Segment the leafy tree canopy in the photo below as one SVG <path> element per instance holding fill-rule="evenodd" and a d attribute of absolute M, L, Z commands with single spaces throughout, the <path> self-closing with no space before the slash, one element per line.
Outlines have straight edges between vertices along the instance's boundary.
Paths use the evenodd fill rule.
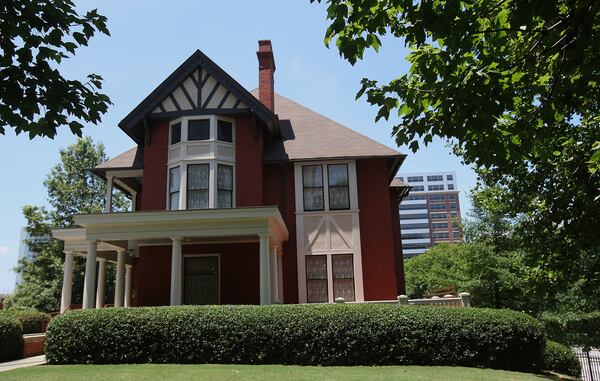
<path fill-rule="evenodd" d="M 95 144 L 90 138 L 85 137 L 60 152 L 61 161 L 53 167 L 44 184 L 48 191 L 49 209 L 35 206 L 25 206 L 22 211 L 27 221 L 27 230 L 33 236 L 50 236 L 52 228 L 74 228 L 73 214 L 82 213 L 100 213 L 104 205 L 105 183 L 87 170 L 107 160 L 102 143 Z M 17 269 L 23 272 L 23 281 L 17 288 L 14 295 L 9 301 L 9 306 L 18 306 L 31 307 L 44 311 L 57 311 L 60 305 L 63 272 L 64 246 L 62 241 L 52 239 L 46 242 L 27 242 L 35 255 L 32 260 L 22 259 Z M 75 257 L 73 281 L 73 304 L 81 302 L 83 290 L 83 281 L 85 269 L 85 262 L 83 257 Z M 124 211 L 129 209 L 129 200 L 119 190 L 113 196 L 113 211 Z M 109 280 L 114 278 L 114 266 L 108 266 L 106 275 L 107 283 L 106 294 L 108 303 L 113 296 L 114 284 Z"/>
<path fill-rule="evenodd" d="M 576 273 L 580 271 L 600 283 L 600 171 L 600 49 L 600 2 L 593 0 L 469 0 L 463 1 L 441 0 L 323 0 L 327 5 L 327 16 L 330 21 L 325 38 L 326 45 L 334 42 L 342 56 L 352 64 L 363 58 L 366 49 L 380 49 L 384 36 L 401 39 L 409 49 L 410 71 L 387 83 L 365 78 L 357 97 L 366 95 L 368 102 L 379 107 L 377 119 L 399 116 L 392 131 L 399 145 L 408 144 L 413 151 L 432 141 L 434 136 L 446 139 L 453 145 L 454 152 L 475 167 L 483 183 L 499 187 L 497 198 L 509 216 L 521 220 L 520 231 L 534 249 L 539 262 L 556 272 Z M 583 269 L 574 263 L 588 263 Z"/>
<path fill-rule="evenodd" d="M 30 138 L 37 136 L 54 137 L 58 127 L 68 125 L 71 131 L 81 137 L 82 122 L 98 123 L 110 104 L 110 99 L 99 91 L 102 86 L 102 78 L 96 74 L 89 74 L 86 82 L 64 78 L 57 68 L 62 61 L 74 55 L 78 47 L 86 46 L 91 38 L 98 32 L 109 35 L 105 17 L 92 10 L 82 16 L 78 14 L 72 1 L 68 0 L 11 0 L 0 3 L 0 134 L 4 134 L 6 126 L 14 128 L 16 133 L 27 132 Z"/>

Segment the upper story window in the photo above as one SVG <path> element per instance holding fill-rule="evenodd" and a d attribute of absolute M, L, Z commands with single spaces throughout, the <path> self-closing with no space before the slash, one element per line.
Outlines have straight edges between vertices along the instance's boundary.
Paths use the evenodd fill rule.
<path fill-rule="evenodd" d="M 453 179 L 453 175 L 447 175 L 446 178 L 448 181 L 452 181 Z"/>
<path fill-rule="evenodd" d="M 191 119 L 193 120 L 188 120 L 188 124 L 187 129 L 188 130 L 187 139 L 188 141 L 203 140 L 210 140 L 210 119 Z"/>
<path fill-rule="evenodd" d="M 424 191 L 424 186 L 422 185 L 418 185 L 420 186 L 413 186 L 412 185 L 411 190 L 415 192 L 420 192 Z"/>
<path fill-rule="evenodd" d="M 423 176 L 408 176 L 407 178 L 407 182 L 423 182 Z"/>
<path fill-rule="evenodd" d="M 448 184 L 447 187 L 448 190 L 454 190 L 454 184 Z"/>
<path fill-rule="evenodd" d="M 180 142 L 181 140 L 181 123 L 180 122 L 173 124 L 171 127 L 171 135 L 170 144 L 172 145 Z"/>
<path fill-rule="evenodd" d="M 435 184 L 431 185 L 428 185 L 428 190 L 431 191 L 437 191 L 444 190 L 444 185 L 442 184 Z"/>
<path fill-rule="evenodd" d="M 349 185 L 348 172 L 347 164 L 331 164 L 327 166 L 328 170 L 328 181 L 329 203 L 329 210 L 342 210 L 350 208 Z"/>
<path fill-rule="evenodd" d="M 320 211 L 324 210 L 323 174 L 321 165 L 308 165 L 302 167 L 303 190 L 304 210 L 307 211 Z"/>
<path fill-rule="evenodd" d="M 311 163 L 301 164 L 296 164 L 297 204 L 297 209 L 308 212 L 317 211 L 333 211 L 357 209 L 356 184 L 356 170 L 353 161 L 345 162 L 334 161 L 315 164 Z"/>
<path fill-rule="evenodd" d="M 183 117 L 170 122 L 167 171 L 169 175 L 167 209 L 191 209 L 230 208 L 235 206 L 235 121 L 228 117 L 210 116 L 197 116 Z"/>
<path fill-rule="evenodd" d="M 443 181 L 443 176 L 441 175 L 429 175 L 431 176 L 427 176 L 427 181 L 431 182 L 434 181 Z"/>
<path fill-rule="evenodd" d="M 233 142 L 233 124 L 230 122 L 225 120 L 219 119 L 218 118 L 217 125 L 217 139 L 220 141 L 229 142 Z"/>

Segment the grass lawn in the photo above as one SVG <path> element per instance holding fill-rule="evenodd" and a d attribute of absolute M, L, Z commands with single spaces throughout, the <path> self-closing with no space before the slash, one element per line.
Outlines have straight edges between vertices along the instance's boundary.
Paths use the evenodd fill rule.
<path fill-rule="evenodd" d="M 104 380 L 212 380 L 218 381 L 239 380 L 340 380 L 348 381 L 352 380 L 363 381 L 369 380 L 420 381 L 449 381 L 453 380 L 468 381 L 535 381 L 552 380 L 552 378 L 539 375 L 498 370 L 457 367 L 395 366 L 369 367 L 312 367 L 269 365 L 262 366 L 246 365 L 147 365 L 93 365 L 39 366 L 0 373 L 0 380 L 31 380 L 58 381 L 81 380 L 87 381 Z"/>

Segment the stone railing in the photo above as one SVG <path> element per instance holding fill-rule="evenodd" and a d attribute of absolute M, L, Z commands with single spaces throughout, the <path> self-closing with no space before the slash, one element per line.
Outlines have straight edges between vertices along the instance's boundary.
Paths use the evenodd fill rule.
<path fill-rule="evenodd" d="M 443 297 L 436 297 L 421 299 L 410 299 L 405 295 L 399 295 L 396 300 L 364 301 L 366 302 L 347 302 L 350 303 L 359 303 L 382 304 L 416 305 L 426 305 L 444 307 L 470 307 L 470 294 L 465 292 L 457 294 L 459 296 L 450 295 L 446 295 Z M 335 303 L 346 303 L 345 299 L 340 297 L 335 299 Z"/>

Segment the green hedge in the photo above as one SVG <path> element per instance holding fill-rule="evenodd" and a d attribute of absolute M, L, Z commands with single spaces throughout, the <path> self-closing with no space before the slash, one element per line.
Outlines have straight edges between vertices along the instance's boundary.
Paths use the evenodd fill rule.
<path fill-rule="evenodd" d="M 542 365 L 545 342 L 543 327 L 536 319 L 522 313 L 506 310 L 463 308 L 458 309 L 366 304 L 338 305 L 209 306 L 122 308 L 75 311 L 54 318 L 47 330 L 45 356 L 51 364 L 86 363 L 223 363 L 332 365 L 416 364 L 482 366 L 494 368 L 525 370 L 537 369 Z"/>
<path fill-rule="evenodd" d="M 546 347 L 544 355 L 544 364 L 543 369 L 545 370 L 575 377 L 579 377 L 581 374 L 581 365 L 577 356 L 569 347 L 553 341 L 548 341 Z"/>
<path fill-rule="evenodd" d="M 546 313 L 541 316 L 541 320 L 544 325 L 549 339 L 559 342 L 568 346 L 600 347 L 600 311 L 588 313 L 574 313 L 554 314 Z"/>
<path fill-rule="evenodd" d="M 23 346 L 23 341 L 22 337 L 23 333 L 21 323 L 17 319 L 0 316 L 0 362 L 3 361 L 13 360 L 22 356 Z"/>
<path fill-rule="evenodd" d="M 23 332 L 24 334 L 44 332 L 50 320 L 50 315 L 30 308 L 11 308 L 6 310 L 0 310 L 0 317 L 4 317 L 15 318 L 21 321 L 23 328 Z"/>

